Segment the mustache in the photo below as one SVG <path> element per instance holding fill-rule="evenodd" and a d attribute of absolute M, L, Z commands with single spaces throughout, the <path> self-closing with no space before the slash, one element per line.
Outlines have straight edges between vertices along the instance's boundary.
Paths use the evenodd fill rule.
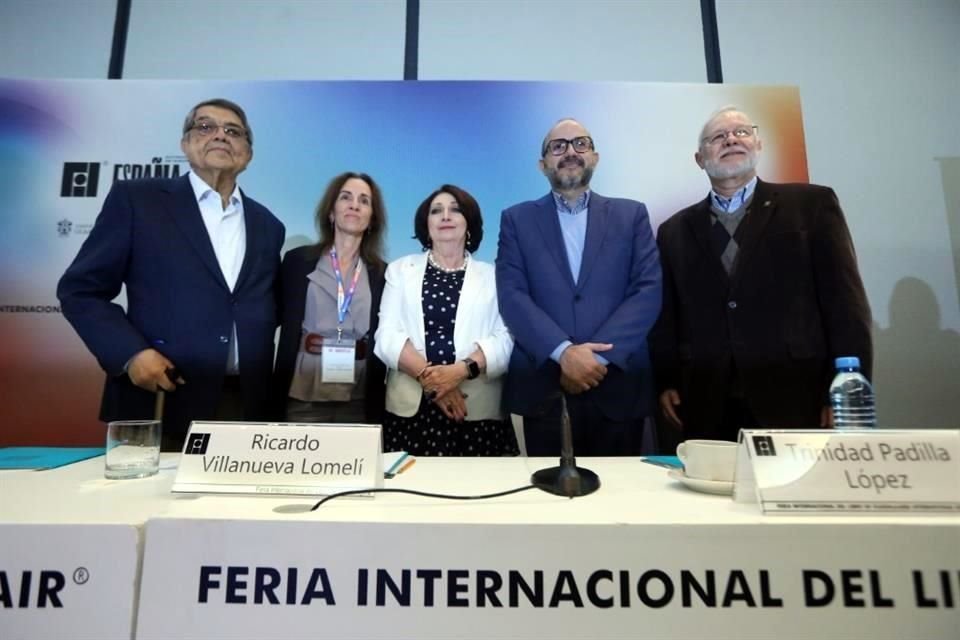
<path fill-rule="evenodd" d="M 739 144 L 734 144 L 727 148 L 722 151 L 719 155 L 720 158 L 725 157 L 733 153 L 748 153 L 748 150 L 743 146 Z"/>
<path fill-rule="evenodd" d="M 577 156 L 569 156 L 558 163 L 558 168 L 564 168 L 568 166 L 575 165 L 582 167 L 585 167 L 585 161 L 581 157 Z"/>
<path fill-rule="evenodd" d="M 557 163 L 557 169 L 563 169 L 572 165 L 576 165 L 579 167 L 584 167 L 587 165 L 580 156 L 569 156 Z"/>

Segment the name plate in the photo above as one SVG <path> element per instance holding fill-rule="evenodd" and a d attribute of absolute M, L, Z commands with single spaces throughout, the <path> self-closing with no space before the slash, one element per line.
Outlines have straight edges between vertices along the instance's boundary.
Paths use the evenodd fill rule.
<path fill-rule="evenodd" d="M 193 422 L 188 433 L 172 491 L 183 492 L 302 495 L 309 496 L 325 495 L 341 491 L 383 487 L 383 466 L 380 425 L 313 424 L 214 422 Z"/>
<path fill-rule="evenodd" d="M 897 513 L 960 515 L 960 430 L 742 430 L 738 450 L 734 499 L 739 502 L 758 502 L 764 513 L 868 514 Z"/>

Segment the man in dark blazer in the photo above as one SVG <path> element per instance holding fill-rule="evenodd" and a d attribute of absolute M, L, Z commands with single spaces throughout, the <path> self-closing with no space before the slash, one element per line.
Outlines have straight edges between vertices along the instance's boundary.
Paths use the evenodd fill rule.
<path fill-rule="evenodd" d="M 741 427 L 814 428 L 833 424 L 827 397 L 836 356 L 859 356 L 865 375 L 870 376 L 872 361 L 871 318 L 850 235 L 835 193 L 827 187 L 805 184 L 771 184 L 757 179 L 756 167 L 762 144 L 757 127 L 747 115 L 730 106 L 716 113 L 703 127 L 695 160 L 711 179 L 712 191 L 704 200 L 677 213 L 659 227 L 658 240 L 664 275 L 663 310 L 650 339 L 662 415 L 687 438 L 736 439 Z"/>
<path fill-rule="evenodd" d="M 57 286 L 62 311 L 107 374 L 100 415 L 102 421 L 153 417 L 157 390 L 167 390 L 164 411 L 164 450 L 180 449 L 190 420 L 254 420 L 268 418 L 277 311 L 275 288 L 285 230 L 279 219 L 240 191 L 235 180 L 252 158 L 252 133 L 242 108 L 231 102 L 215 98 L 192 108 L 184 123 L 181 145 L 192 171 L 181 178 L 120 181 L 113 186 L 91 232 Z M 113 302 L 125 284 L 127 309 Z"/>
<path fill-rule="evenodd" d="M 646 339 L 660 309 L 661 275 L 656 248 L 645 205 L 635 201 L 601 196 L 590 191 L 589 182 L 600 158 L 588 131 L 574 119 L 559 120 L 543 140 L 539 165 L 553 188 L 545 197 L 508 208 L 502 213 L 496 271 L 500 313 L 516 339 L 504 391 L 506 409 L 524 417 L 524 437 L 528 455 L 556 455 L 560 448 L 561 393 L 565 394 L 574 434 L 575 452 L 580 455 L 639 455 L 644 417 L 651 414 L 652 379 Z"/>

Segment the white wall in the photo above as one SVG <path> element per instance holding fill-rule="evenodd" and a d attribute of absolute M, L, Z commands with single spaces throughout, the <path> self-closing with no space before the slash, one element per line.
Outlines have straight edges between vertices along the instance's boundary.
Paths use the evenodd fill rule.
<path fill-rule="evenodd" d="M 699 0 L 688 0 L 420 0 L 419 78 L 453 80 L 590 80 L 706 82 Z M 573 100 L 566 108 L 568 112 L 576 106 Z"/>
<path fill-rule="evenodd" d="M 398 80 L 403 78 L 405 2 L 397 0 L 132 0 L 124 78 L 254 79 Z"/>
<path fill-rule="evenodd" d="M 0 76 L 11 78 L 107 78 L 116 10 L 116 0 L 1 0 L 0 5 Z"/>

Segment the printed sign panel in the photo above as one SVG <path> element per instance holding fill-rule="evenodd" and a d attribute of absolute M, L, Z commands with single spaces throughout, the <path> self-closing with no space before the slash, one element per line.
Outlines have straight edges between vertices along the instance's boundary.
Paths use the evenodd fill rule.
<path fill-rule="evenodd" d="M 323 508 L 297 521 L 246 521 L 159 519 L 148 522 L 137 634 L 142 639 L 185 637 L 384 638 L 704 638 L 772 638 L 834 637 L 882 639 L 952 637 L 960 620 L 960 558 L 955 551 L 959 527 L 943 525 L 744 525 L 710 526 L 376 524 L 323 522 Z M 908 547 L 909 555 L 889 552 Z"/>
<path fill-rule="evenodd" d="M 138 529 L 131 525 L 42 525 L 0 524 L 0 635 L 7 640 L 34 638 L 130 638 L 132 634 L 138 562 Z"/>

